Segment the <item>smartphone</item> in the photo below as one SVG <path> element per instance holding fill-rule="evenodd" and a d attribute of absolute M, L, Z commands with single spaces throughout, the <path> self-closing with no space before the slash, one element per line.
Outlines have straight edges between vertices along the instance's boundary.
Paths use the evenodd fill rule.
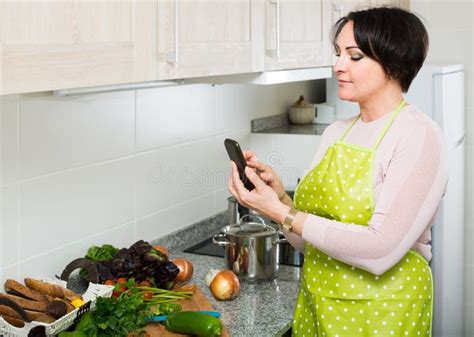
<path fill-rule="evenodd" d="M 253 190 L 254 186 L 250 180 L 249 180 L 245 174 L 246 161 L 240 146 L 238 142 L 232 139 L 225 139 L 224 144 L 230 159 L 235 162 L 239 173 L 239 176 L 245 187 L 249 190 Z"/>

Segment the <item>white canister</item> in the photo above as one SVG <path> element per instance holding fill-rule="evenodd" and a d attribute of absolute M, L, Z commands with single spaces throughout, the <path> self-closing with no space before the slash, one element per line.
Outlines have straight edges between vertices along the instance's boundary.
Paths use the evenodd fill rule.
<path fill-rule="evenodd" d="M 334 122 L 335 120 L 335 109 L 334 105 L 327 103 L 324 103 L 320 104 L 316 104 L 316 116 L 314 119 L 313 123 L 318 124 L 330 124 Z"/>

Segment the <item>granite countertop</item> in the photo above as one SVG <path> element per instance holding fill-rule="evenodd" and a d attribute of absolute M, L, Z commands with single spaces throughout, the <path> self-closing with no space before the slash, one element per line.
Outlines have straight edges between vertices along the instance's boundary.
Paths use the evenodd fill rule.
<path fill-rule="evenodd" d="M 223 212 L 177 232 L 154 241 L 153 244 L 160 244 L 169 248 L 170 258 L 183 257 L 190 260 L 194 267 L 194 274 L 191 281 L 198 285 L 216 310 L 222 314 L 221 320 L 229 331 L 231 336 L 261 337 L 272 336 L 281 336 L 291 328 L 299 283 L 300 268 L 281 265 L 276 280 L 257 283 L 246 283 L 242 282 L 239 297 L 232 301 L 219 301 L 215 300 L 204 280 L 205 276 L 209 269 L 225 269 L 224 258 L 186 253 L 183 250 L 205 239 L 218 232 L 226 223 L 226 214 Z"/>
<path fill-rule="evenodd" d="M 322 135 L 325 129 L 329 125 L 325 124 L 311 124 L 299 125 L 291 124 L 288 117 L 287 113 L 271 116 L 255 119 L 251 121 L 251 133 L 276 134 L 308 135 L 314 135 L 318 136 Z"/>
<path fill-rule="evenodd" d="M 276 134 L 282 134 L 305 135 L 315 135 L 319 136 L 322 135 L 325 129 L 329 125 L 323 124 L 312 124 L 300 125 L 288 124 L 283 126 L 271 128 L 259 131 L 253 133 Z"/>

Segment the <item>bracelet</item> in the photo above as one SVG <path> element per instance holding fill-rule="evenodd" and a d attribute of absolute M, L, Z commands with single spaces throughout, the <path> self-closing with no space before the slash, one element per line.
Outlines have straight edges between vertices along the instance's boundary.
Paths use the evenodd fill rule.
<path fill-rule="evenodd" d="M 294 218 L 299 211 L 298 210 L 294 208 L 290 208 L 290 209 L 284 220 L 281 224 L 281 228 L 286 231 L 286 232 L 291 233 L 292 229 L 292 225 Z"/>

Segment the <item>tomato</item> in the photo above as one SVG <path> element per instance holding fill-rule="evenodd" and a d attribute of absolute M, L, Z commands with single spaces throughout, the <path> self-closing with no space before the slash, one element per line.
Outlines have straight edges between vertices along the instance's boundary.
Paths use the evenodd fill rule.
<path fill-rule="evenodd" d="M 152 283 L 148 280 L 144 280 L 140 282 L 139 285 L 139 286 L 148 287 L 152 287 Z"/>
<path fill-rule="evenodd" d="M 117 279 L 117 283 L 123 284 L 127 282 L 127 279 L 125 277 L 121 277 Z"/>
<path fill-rule="evenodd" d="M 115 284 L 114 292 L 115 294 L 115 292 L 120 295 L 121 294 L 127 290 L 127 288 L 122 285 L 118 283 Z"/>
<path fill-rule="evenodd" d="M 114 281 L 109 279 L 108 281 L 107 279 L 104 283 L 105 285 L 114 286 L 115 284 L 115 282 Z"/>
<path fill-rule="evenodd" d="M 154 246 L 153 248 L 156 250 L 162 253 L 168 257 L 169 256 L 168 249 L 166 247 L 158 245 Z"/>
<path fill-rule="evenodd" d="M 149 300 L 151 300 L 153 297 L 153 292 L 144 292 L 143 295 L 144 299 Z"/>
<path fill-rule="evenodd" d="M 112 297 L 115 298 L 119 297 L 121 293 L 119 291 L 115 290 L 114 290 L 112 294 Z"/>

